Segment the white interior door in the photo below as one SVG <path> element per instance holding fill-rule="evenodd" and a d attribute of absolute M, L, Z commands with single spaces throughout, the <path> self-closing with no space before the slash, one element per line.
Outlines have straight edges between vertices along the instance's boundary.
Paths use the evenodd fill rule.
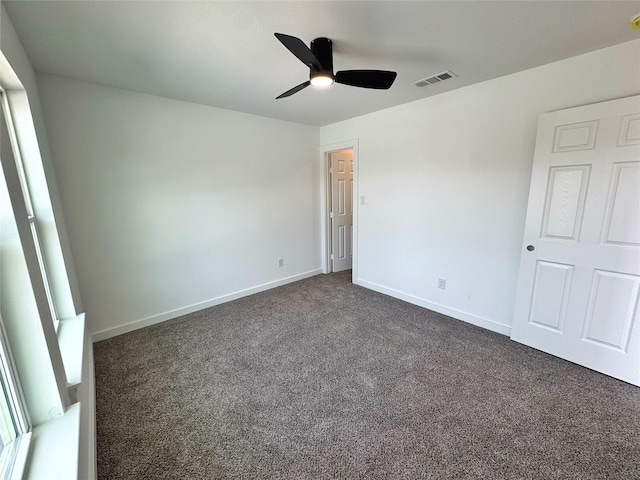
<path fill-rule="evenodd" d="M 332 271 L 336 272 L 351 269 L 352 265 L 352 246 L 353 212 L 352 194 L 353 188 L 353 152 L 350 148 L 330 153 L 331 197 L 331 251 Z"/>
<path fill-rule="evenodd" d="M 539 121 L 511 339 L 633 384 L 640 385 L 640 322 L 639 318 L 640 274 L 640 96 L 635 96 L 541 115 Z"/>

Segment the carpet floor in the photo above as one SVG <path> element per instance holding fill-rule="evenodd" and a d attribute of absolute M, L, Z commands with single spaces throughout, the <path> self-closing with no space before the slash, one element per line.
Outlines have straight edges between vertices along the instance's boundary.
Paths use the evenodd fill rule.
<path fill-rule="evenodd" d="M 98 479 L 503 479 L 640 479 L 640 389 L 513 342 L 509 338 L 351 284 L 350 272 L 318 276 L 95 343 Z"/>

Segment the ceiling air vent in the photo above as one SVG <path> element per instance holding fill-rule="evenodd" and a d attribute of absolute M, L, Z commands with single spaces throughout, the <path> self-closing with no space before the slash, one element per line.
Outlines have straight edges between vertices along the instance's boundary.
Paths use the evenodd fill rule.
<path fill-rule="evenodd" d="M 413 84 L 419 87 L 423 87 L 444 81 L 453 78 L 457 77 L 457 75 L 451 71 L 448 70 L 446 71 L 417 81 Z"/>

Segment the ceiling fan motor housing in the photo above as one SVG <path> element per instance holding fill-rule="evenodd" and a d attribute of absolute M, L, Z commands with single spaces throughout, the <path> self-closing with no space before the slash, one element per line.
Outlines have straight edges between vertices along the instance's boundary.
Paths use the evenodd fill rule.
<path fill-rule="evenodd" d="M 327 76 L 334 77 L 333 70 L 332 41 L 330 39 L 323 37 L 314 39 L 311 43 L 310 50 L 316 57 L 322 66 L 322 70 L 318 72 L 311 70 L 310 78 L 313 78 L 317 76 Z"/>

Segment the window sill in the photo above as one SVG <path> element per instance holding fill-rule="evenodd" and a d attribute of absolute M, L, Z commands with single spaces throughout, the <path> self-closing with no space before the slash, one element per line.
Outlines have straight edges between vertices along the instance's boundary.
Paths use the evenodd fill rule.
<path fill-rule="evenodd" d="M 34 428 L 32 433 L 30 454 L 27 459 L 27 463 L 24 480 L 37 480 L 46 478 L 50 480 L 69 480 L 78 478 L 78 465 L 80 414 L 80 404 L 76 403 L 70 407 L 63 416 Z"/>
<path fill-rule="evenodd" d="M 66 375 L 69 390 L 73 390 L 81 383 L 82 377 L 82 368 L 84 341 L 85 325 L 85 317 L 84 313 L 74 318 L 61 320 L 59 324 L 57 334 L 60 351 L 62 358 Z"/>

